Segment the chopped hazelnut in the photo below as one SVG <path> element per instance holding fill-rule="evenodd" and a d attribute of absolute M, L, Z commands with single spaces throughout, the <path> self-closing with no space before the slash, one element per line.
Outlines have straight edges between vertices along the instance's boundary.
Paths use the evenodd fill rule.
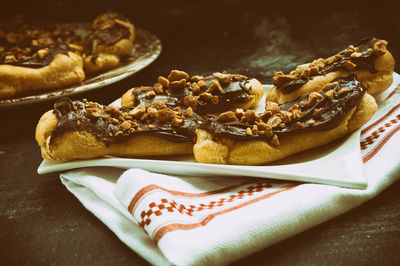
<path fill-rule="evenodd" d="M 86 108 L 86 113 L 88 117 L 97 118 L 101 117 L 102 114 L 101 109 L 97 108 L 92 108 L 88 107 L 90 108 Z"/>
<path fill-rule="evenodd" d="M 163 85 L 160 83 L 155 83 L 153 87 L 154 87 L 154 91 L 158 94 L 163 94 L 164 92 Z"/>
<path fill-rule="evenodd" d="M 244 116 L 246 121 L 250 123 L 254 123 L 252 122 L 256 121 L 257 117 L 257 115 L 255 111 L 253 110 L 249 110 L 251 109 L 247 110 L 246 109 Z"/>
<path fill-rule="evenodd" d="M 120 130 L 116 132 L 115 136 L 118 136 L 123 134 L 123 131 Z"/>
<path fill-rule="evenodd" d="M 319 100 L 323 98 L 323 97 L 320 93 L 316 92 L 313 92 L 309 94 L 308 99 L 307 106 L 309 106 L 310 107 L 315 105 Z"/>
<path fill-rule="evenodd" d="M 176 126 L 174 127 L 180 126 L 182 125 L 184 121 L 183 117 L 179 116 L 174 116 L 172 120 L 172 126 Z"/>
<path fill-rule="evenodd" d="M 130 115 L 137 119 L 139 119 L 146 111 L 146 106 L 142 104 L 140 104 L 137 106 L 128 113 Z"/>
<path fill-rule="evenodd" d="M 292 121 L 291 120 L 293 116 L 291 112 L 287 111 L 281 111 L 282 117 L 283 115 L 284 120 L 288 121 Z"/>
<path fill-rule="evenodd" d="M 159 76 L 158 79 L 158 83 L 160 83 L 164 88 L 168 88 L 169 84 L 170 86 L 170 81 L 166 78 L 162 76 Z"/>
<path fill-rule="evenodd" d="M 261 114 L 260 115 L 260 119 L 263 121 L 267 122 L 270 118 L 271 116 L 272 118 L 272 112 L 270 111 L 266 111 Z"/>
<path fill-rule="evenodd" d="M 200 95 L 200 99 L 207 101 L 212 100 L 210 99 L 214 96 L 212 94 L 208 93 L 203 93 L 201 94 Z"/>
<path fill-rule="evenodd" d="M 278 126 L 282 121 L 280 117 L 276 115 L 274 116 L 273 116 L 269 119 L 267 123 L 271 125 L 272 128 L 274 128 Z"/>
<path fill-rule="evenodd" d="M 6 55 L 4 59 L 4 62 L 7 63 L 12 63 L 17 62 L 17 60 L 15 56 L 16 55 Z"/>
<path fill-rule="evenodd" d="M 328 91 L 334 88 L 338 85 L 338 82 L 331 82 L 326 84 L 322 87 L 322 91 Z"/>
<path fill-rule="evenodd" d="M 325 67 L 326 63 L 326 60 L 322 58 L 318 58 L 320 59 L 314 60 L 313 64 L 319 69 L 317 70 L 320 70 Z"/>
<path fill-rule="evenodd" d="M 328 99 L 332 100 L 334 95 L 334 90 L 332 89 L 328 91 L 325 93 L 325 95 Z"/>
<path fill-rule="evenodd" d="M 168 108 L 164 108 L 164 109 L 158 111 L 157 114 L 157 118 L 160 122 L 164 122 L 171 121 L 174 115 L 174 111 L 172 109 Z"/>
<path fill-rule="evenodd" d="M 122 114 L 120 110 L 117 106 L 113 105 L 112 105 L 105 107 L 105 112 L 110 114 L 113 117 L 117 117 L 122 116 Z"/>
<path fill-rule="evenodd" d="M 319 69 L 317 66 L 312 66 L 314 67 L 310 67 L 310 75 L 314 75 L 318 73 Z"/>
<path fill-rule="evenodd" d="M 203 79 L 203 76 L 195 75 L 196 76 L 191 77 L 191 81 L 196 82 L 197 82 Z"/>
<path fill-rule="evenodd" d="M 297 104 L 295 104 L 291 106 L 288 111 L 293 112 L 291 111 L 295 110 L 299 109 L 299 105 Z"/>
<path fill-rule="evenodd" d="M 246 129 L 246 134 L 251 136 L 253 134 L 252 130 L 248 127 Z"/>
<path fill-rule="evenodd" d="M 248 77 L 240 74 L 233 74 L 232 77 L 233 80 L 236 81 L 243 81 L 248 79 Z"/>
<path fill-rule="evenodd" d="M 200 86 L 197 84 L 199 83 L 193 82 L 190 86 L 191 89 L 194 94 L 199 94 L 200 92 Z"/>
<path fill-rule="evenodd" d="M 210 85 L 206 91 L 206 92 L 213 93 L 213 94 L 222 92 L 222 88 L 220 84 L 217 80 L 212 80 L 212 84 Z"/>
<path fill-rule="evenodd" d="M 233 111 L 226 111 L 228 112 L 224 112 L 219 115 L 217 119 L 218 122 L 222 122 L 223 123 L 228 122 L 237 121 L 238 119 L 236 115 Z"/>
<path fill-rule="evenodd" d="M 220 73 L 216 72 L 218 73 L 213 73 L 213 75 L 216 79 L 217 77 L 218 82 L 221 83 L 225 84 L 229 84 L 231 80 L 231 76 L 233 75 Z"/>
<path fill-rule="evenodd" d="M 184 89 L 186 85 L 186 80 L 184 79 L 182 79 L 178 81 L 172 81 L 170 84 L 170 88 L 173 89 Z"/>
<path fill-rule="evenodd" d="M 353 70 L 356 66 L 357 65 L 351 62 L 352 61 L 345 60 L 343 64 L 345 68 L 349 71 Z"/>
<path fill-rule="evenodd" d="M 190 80 L 189 76 L 186 72 L 177 70 L 172 70 L 168 77 L 168 80 L 171 82 L 175 81 L 179 81 L 183 79 L 184 79 L 186 83 L 186 81 Z"/>
<path fill-rule="evenodd" d="M 120 125 L 120 129 L 124 131 L 125 131 L 131 128 L 132 124 L 132 122 L 130 121 L 125 121 Z"/>
<path fill-rule="evenodd" d="M 152 119 L 156 119 L 157 117 L 158 110 L 156 108 L 152 107 L 148 107 L 147 109 L 147 113 L 149 114 Z"/>
<path fill-rule="evenodd" d="M 188 107 L 191 107 L 192 110 L 196 110 L 197 104 L 197 97 L 192 95 L 186 95 L 184 98 L 184 105 Z"/>
<path fill-rule="evenodd" d="M 265 109 L 266 111 L 270 111 L 273 114 L 280 112 L 280 109 L 278 104 L 277 103 L 268 101 L 267 103 L 266 101 L 266 105 Z"/>
<path fill-rule="evenodd" d="M 324 113 L 324 108 L 316 108 L 318 109 L 314 109 L 312 115 L 313 118 L 315 119 L 319 119 L 321 118 L 323 113 Z"/>
<path fill-rule="evenodd" d="M 339 96 L 345 93 L 347 93 L 351 90 L 350 89 L 346 87 L 347 88 L 343 88 L 338 91 L 338 94 Z"/>
<path fill-rule="evenodd" d="M 352 58 L 359 58 L 362 54 L 359 52 L 354 52 L 349 56 Z"/>
<path fill-rule="evenodd" d="M 292 74 L 286 75 L 285 76 L 282 72 L 278 72 L 274 74 L 273 80 L 273 84 L 278 87 L 290 82 L 291 81 L 295 80 L 297 77 L 297 76 Z"/>
<path fill-rule="evenodd" d="M 156 96 L 156 92 L 152 90 L 146 94 L 145 97 L 147 99 L 152 99 Z"/>
<path fill-rule="evenodd" d="M 192 117 L 193 115 L 193 109 L 190 107 L 188 107 L 184 112 L 184 116 L 187 117 Z"/>
<path fill-rule="evenodd" d="M 205 81 L 203 80 L 199 80 L 197 83 L 199 86 L 201 90 L 207 89 L 206 88 L 207 86 Z"/>
<path fill-rule="evenodd" d="M 149 107 L 153 107 L 157 109 L 158 110 L 160 110 L 167 107 L 165 103 L 165 101 L 161 100 L 155 100 L 157 101 L 153 101 L 149 106 Z"/>
<path fill-rule="evenodd" d="M 41 60 L 42 59 L 48 54 L 48 48 L 43 48 L 45 49 L 41 49 L 37 51 L 38 56 Z"/>

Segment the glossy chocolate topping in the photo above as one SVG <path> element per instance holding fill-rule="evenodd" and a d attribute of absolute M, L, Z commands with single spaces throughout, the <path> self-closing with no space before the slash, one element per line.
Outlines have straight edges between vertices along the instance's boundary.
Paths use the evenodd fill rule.
<path fill-rule="evenodd" d="M 238 120 L 230 119 L 232 121 L 221 122 L 219 117 L 215 115 L 209 116 L 200 127 L 218 137 L 226 136 L 238 139 L 260 139 L 271 140 L 275 135 L 279 138 L 299 132 L 303 132 L 315 130 L 327 130 L 332 129 L 339 125 L 350 110 L 360 102 L 366 90 L 356 79 L 356 74 L 350 74 L 336 79 L 332 83 L 328 84 L 323 91 L 307 95 L 303 95 L 291 102 L 286 103 L 267 110 L 262 114 L 257 115 L 250 119 L 246 119 L 246 115 L 238 116 Z"/>
<path fill-rule="evenodd" d="M 346 54 L 342 57 L 336 62 L 332 64 L 328 64 L 318 72 L 318 75 L 323 75 L 330 72 L 346 69 L 345 62 L 346 60 L 351 62 L 356 65 L 354 69 L 366 69 L 373 73 L 377 72 L 374 66 L 374 62 L 377 56 L 377 54 L 373 52 L 373 45 L 379 40 L 375 38 L 366 38 L 359 41 L 355 46 L 357 52 L 357 56 L 352 56 L 351 54 L 347 55 Z"/>
<path fill-rule="evenodd" d="M 35 56 L 31 55 L 27 55 L 28 59 L 14 62 L 9 62 L 6 64 L 17 66 L 33 68 L 39 68 L 44 67 L 50 64 L 53 60 L 57 54 L 63 54 L 68 55 L 69 50 L 70 51 L 74 51 L 74 49 L 70 47 L 66 44 L 55 44 L 46 48 L 47 52 L 42 58 Z M 3 58 L 3 62 L 0 62 L 0 64 L 5 62 Z"/>
<path fill-rule="evenodd" d="M 154 98 L 148 97 L 148 93 L 154 89 L 151 87 L 142 87 L 136 88 L 132 91 L 135 100 L 134 105 L 145 104 L 149 104 L 156 100 L 164 101 L 166 105 L 171 107 L 178 106 L 189 106 L 185 99 L 186 96 L 191 95 L 195 97 L 195 106 L 191 106 L 196 113 L 200 115 L 221 112 L 231 109 L 236 105 L 243 103 L 249 100 L 250 94 L 249 92 L 251 88 L 248 85 L 249 79 L 237 80 L 232 80 L 229 82 L 223 83 L 219 83 L 221 90 L 209 90 L 209 89 L 213 82 L 218 82 L 218 80 L 212 76 L 204 77 L 205 87 L 198 91 L 194 91 L 189 83 L 185 87 L 179 88 L 167 88 L 161 92 L 155 92 Z M 205 92 L 208 95 L 204 95 Z M 218 99 L 214 101 L 217 97 Z"/>
<path fill-rule="evenodd" d="M 131 33 L 129 28 L 116 22 L 116 21 L 121 21 L 129 25 L 129 21 L 121 15 L 114 13 L 107 13 L 100 16 L 94 21 L 93 26 L 92 32 L 87 39 L 85 43 L 85 49 L 86 53 L 90 54 L 95 41 L 101 44 L 110 45 L 114 45 L 119 41 L 123 39 L 128 39 Z"/>
<path fill-rule="evenodd" d="M 54 104 L 54 113 L 58 119 L 58 123 L 52 133 L 52 140 L 62 135 L 67 132 L 78 131 L 87 131 L 92 133 L 100 140 L 104 142 L 108 145 L 112 143 L 118 142 L 132 135 L 145 134 L 152 135 L 167 139 L 174 142 L 183 142 L 192 141 L 195 135 L 195 131 L 198 127 L 201 118 L 195 114 L 185 116 L 180 109 L 176 110 L 172 114 L 172 110 L 160 109 L 161 115 L 156 112 L 152 109 L 153 113 L 151 114 L 150 107 L 145 107 L 148 109 L 143 109 L 140 114 L 136 108 L 120 108 L 113 106 L 106 107 L 96 103 L 84 101 L 76 101 L 72 102 L 69 98 L 62 98 Z M 164 111 L 171 117 L 164 119 L 160 118 Z M 134 118 L 139 114 L 139 118 Z"/>
<path fill-rule="evenodd" d="M 307 77 L 300 75 L 296 78 L 284 84 L 277 85 L 277 88 L 283 93 L 289 93 L 299 88 L 303 85 L 308 82 L 308 80 L 314 76 L 320 75 L 324 75 L 331 72 L 342 70 L 348 70 L 349 62 L 355 65 L 354 70 L 362 69 L 366 69 L 373 73 L 377 72 L 374 66 L 374 62 L 378 54 L 374 51 L 373 46 L 380 40 L 370 37 L 372 38 L 365 38 L 358 42 L 355 46 L 351 46 L 347 49 L 339 53 L 331 62 L 327 62 L 324 66 Z M 325 60 L 328 61 L 329 59 Z"/>
<path fill-rule="evenodd" d="M 114 44 L 123 39 L 129 38 L 130 32 L 128 28 L 118 25 L 113 26 L 115 27 L 105 29 L 103 30 L 95 31 L 92 36 L 91 34 L 91 39 L 96 39 L 100 40 L 101 43 L 106 44 L 110 44 L 110 45 Z"/>

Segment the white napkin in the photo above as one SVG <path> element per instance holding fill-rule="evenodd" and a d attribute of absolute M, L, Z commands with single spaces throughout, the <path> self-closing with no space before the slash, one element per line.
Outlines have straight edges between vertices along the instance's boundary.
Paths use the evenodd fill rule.
<path fill-rule="evenodd" d="M 349 210 L 374 197 L 391 184 L 400 178 L 400 96 L 399 77 L 396 73 L 394 85 L 387 91 L 377 97 L 379 108 L 377 114 L 363 129 L 361 135 L 361 150 L 366 174 L 368 178 L 368 186 L 366 190 L 351 189 L 319 184 L 289 182 L 255 178 L 203 177 L 175 177 L 152 173 L 138 169 L 123 170 L 108 168 L 91 168 L 69 171 L 60 175 L 63 183 L 82 203 L 89 210 L 101 220 L 128 246 L 152 264 L 161 265 L 217 265 L 230 263 L 296 234 Z"/>

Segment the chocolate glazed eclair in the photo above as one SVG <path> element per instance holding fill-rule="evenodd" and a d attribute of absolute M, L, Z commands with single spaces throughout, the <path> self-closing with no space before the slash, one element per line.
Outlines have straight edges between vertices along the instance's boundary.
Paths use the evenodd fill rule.
<path fill-rule="evenodd" d="M 190 109 L 182 109 L 178 106 L 171 108 L 167 107 L 163 102 L 156 101 L 148 105 L 142 105 L 135 107 L 128 107 L 106 106 L 85 100 L 72 102 L 69 98 L 63 98 L 54 104 L 54 109 L 47 112 L 40 119 L 36 129 L 36 139 L 41 149 L 43 158 L 59 162 L 100 157 L 108 155 L 112 156 L 129 157 L 192 154 L 192 149 L 195 136 L 195 131 L 202 119 Z"/>
<path fill-rule="evenodd" d="M 303 94 L 307 94 L 319 90 L 326 84 L 338 77 L 351 73 L 356 73 L 358 81 L 366 87 L 368 94 L 377 94 L 387 89 L 391 85 L 393 80 L 394 60 L 392 55 L 387 49 L 387 41 L 374 38 L 366 38 L 353 45 L 348 46 L 348 48 L 326 59 L 317 59 L 310 63 L 299 66 L 288 74 L 280 72 L 276 72 L 273 78 L 274 87 L 267 93 L 266 101 L 271 101 L 281 103 L 290 101 L 298 97 Z"/>
<path fill-rule="evenodd" d="M 197 131 L 197 142 L 194 146 L 194 154 L 196 161 L 203 163 L 250 165 L 259 165 L 274 161 L 305 150 L 323 145 L 347 135 L 358 129 L 370 119 L 377 109 L 377 105 L 373 97 L 367 93 L 367 89 L 357 80 L 355 73 L 346 76 L 337 78 L 330 83 L 326 84 L 321 91 L 303 95 L 292 101 L 279 105 L 273 102 L 267 102 L 265 112 L 257 114 L 252 110 L 245 111 L 240 110 L 225 112 L 219 115 L 212 115 L 208 116 Z"/>
<path fill-rule="evenodd" d="M 247 109 L 256 107 L 263 95 L 264 90 L 261 83 L 257 80 L 239 74 L 219 73 L 215 73 L 211 76 L 205 77 L 196 75 L 191 77 L 186 72 L 178 70 L 172 70 L 168 77 L 159 76 L 157 82 L 152 86 L 133 88 L 129 90 L 121 97 L 121 106 L 136 106 L 142 104 L 146 104 L 159 100 L 163 101 L 169 106 L 181 106 L 184 108 L 190 107 L 195 112 L 201 115 L 213 113 L 219 113 L 237 108 Z"/>

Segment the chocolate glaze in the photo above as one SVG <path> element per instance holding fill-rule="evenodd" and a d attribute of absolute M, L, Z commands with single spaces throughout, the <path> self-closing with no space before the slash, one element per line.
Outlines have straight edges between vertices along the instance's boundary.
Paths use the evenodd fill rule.
<path fill-rule="evenodd" d="M 284 128 L 277 127 L 272 130 L 279 138 L 300 132 L 305 132 L 319 130 L 327 130 L 335 128 L 339 125 L 350 110 L 360 102 L 366 90 L 356 79 L 356 75 L 352 73 L 346 76 L 337 78 L 333 82 L 339 83 L 333 88 L 334 94 L 332 99 L 326 96 L 326 90 L 319 93 L 324 97 L 312 107 L 299 108 L 303 113 L 301 116 L 286 123 Z M 200 128 L 209 132 L 218 137 L 226 136 L 241 140 L 246 139 L 263 139 L 270 140 L 272 136 L 254 134 L 250 135 L 246 134 L 246 129 L 252 125 L 238 121 L 222 123 L 217 121 L 218 116 L 212 115 L 206 119 Z M 299 105 L 303 101 L 307 102 L 308 95 L 303 95 L 293 101 L 279 105 L 280 110 L 287 111 L 295 104 Z M 308 124 L 307 122 L 314 118 L 312 116 L 314 109 L 324 108 L 321 118 L 315 120 L 315 124 Z M 339 95 L 338 91 L 347 87 L 349 91 Z M 296 125 L 299 121 L 304 127 Z"/>
<path fill-rule="evenodd" d="M 113 26 L 115 27 L 105 29 L 103 30 L 95 31 L 91 37 L 92 39 L 96 39 L 100 40 L 101 43 L 106 44 L 110 44 L 110 45 L 114 44 L 123 39 L 129 38 L 130 32 L 128 28 L 118 25 Z"/>
<path fill-rule="evenodd" d="M 89 36 L 85 43 L 85 52 L 89 54 L 91 53 L 93 46 L 93 42 L 94 40 L 98 40 L 101 44 L 109 45 L 113 45 L 117 43 L 119 41 L 123 39 L 128 39 L 130 35 L 131 34 L 129 29 L 128 28 L 123 26 L 116 23 L 115 23 L 111 26 L 113 27 L 109 27 L 102 29 L 93 29 L 92 33 Z M 121 17 L 117 17 L 121 20 L 126 21 L 126 19 L 120 16 Z M 95 54 L 94 57 L 96 56 Z"/>
<path fill-rule="evenodd" d="M 53 60 L 57 54 L 63 54 L 68 55 L 69 50 L 70 51 L 74 52 L 74 49 L 70 47 L 66 44 L 55 44 L 48 47 L 48 53 L 42 58 L 35 57 L 31 57 L 30 59 L 18 62 L 7 63 L 7 64 L 16 66 L 34 68 L 39 68 L 44 67 L 50 64 Z"/>
<path fill-rule="evenodd" d="M 119 134 L 121 122 L 123 121 L 113 122 L 107 117 L 111 114 L 106 112 L 104 107 L 100 116 L 96 118 L 87 114 L 85 102 L 77 101 L 72 102 L 69 98 L 62 98 L 55 103 L 54 108 L 54 112 L 58 120 L 58 124 L 52 132 L 51 141 L 67 132 L 78 131 L 82 131 L 84 130 L 92 133 L 101 141 L 102 141 L 108 145 L 119 142 L 130 136 L 142 134 L 152 135 L 166 139 L 175 142 L 192 142 L 194 139 L 195 131 L 198 127 L 199 123 L 202 119 L 194 113 L 192 117 L 184 119 L 184 123 L 180 126 L 173 126 L 170 122 L 160 123 L 155 121 L 147 123 L 142 123 L 136 120 L 135 121 L 142 130 L 135 130 L 134 132 L 124 131 Z M 124 108 L 119 110 L 124 114 L 128 113 L 134 108 Z"/>
<path fill-rule="evenodd" d="M 361 55 L 360 57 L 356 57 L 344 56 L 338 61 L 332 64 L 328 64 L 312 76 L 322 75 L 326 75 L 328 73 L 340 70 L 346 70 L 344 63 L 345 61 L 349 61 L 356 64 L 355 70 L 362 69 L 366 69 L 373 73 L 377 72 L 374 66 L 374 62 L 377 56 L 372 50 L 373 45 L 379 40 L 375 38 L 371 37 L 360 40 L 355 46 L 358 50 Z M 307 83 L 308 79 L 300 77 L 299 78 L 277 87 L 282 93 L 286 94 L 294 91 L 302 86 Z"/>
<path fill-rule="evenodd" d="M 213 113 L 217 113 L 225 111 L 228 109 L 232 109 L 236 104 L 242 103 L 249 99 L 249 88 L 246 88 L 247 79 L 243 81 L 232 81 L 228 84 L 221 83 L 222 92 L 217 92 L 212 94 L 219 96 L 219 101 L 217 105 L 205 100 L 200 97 L 197 102 L 196 113 L 200 115 Z M 165 102 L 167 106 L 184 106 L 183 100 L 186 95 L 195 94 L 187 87 L 180 89 L 170 90 L 165 94 L 157 94 L 153 99 L 149 99 L 144 96 L 153 88 L 149 87 L 141 87 L 131 91 L 134 95 L 135 101 L 134 105 L 136 106 L 141 103 L 148 104 L 156 100 L 160 100 Z M 210 76 L 203 79 L 206 83 L 207 87 L 216 79 Z"/>
<path fill-rule="evenodd" d="M 347 60 L 355 64 L 356 64 L 355 70 L 360 69 L 367 69 L 372 73 L 376 73 L 377 71 L 374 66 L 374 62 L 377 56 L 376 54 L 372 52 L 372 48 L 374 44 L 379 40 L 371 37 L 372 38 L 366 38 L 359 41 L 355 46 L 358 50 L 361 55 L 358 57 L 344 57 L 339 61 L 332 64 L 326 66 L 318 72 L 318 75 L 323 75 L 334 71 L 341 70 L 345 69 L 344 62 Z"/>

